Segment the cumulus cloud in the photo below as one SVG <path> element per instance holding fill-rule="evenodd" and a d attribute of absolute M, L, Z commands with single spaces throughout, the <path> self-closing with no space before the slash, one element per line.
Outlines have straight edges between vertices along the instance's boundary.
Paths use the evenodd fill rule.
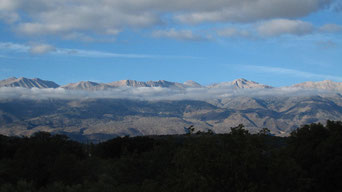
<path fill-rule="evenodd" d="M 153 32 L 152 34 L 154 37 L 161 38 L 170 38 L 180 40 L 184 40 L 197 41 L 206 40 L 209 38 L 198 35 L 196 35 L 190 30 L 179 30 L 172 29 L 168 30 L 158 30 Z"/>
<path fill-rule="evenodd" d="M 207 8 L 199 10 L 195 10 L 189 13 L 180 14 L 175 17 L 182 22 L 189 23 L 214 22 L 220 21 L 241 22 L 252 22 L 266 19 L 279 18 L 296 18 L 304 16 L 316 11 L 330 4 L 332 2 L 329 0 L 307 0 L 303 1 L 289 0 L 284 1 L 282 0 L 275 0 L 271 1 L 267 0 L 238 0 L 220 1 L 218 0 L 213 3 L 212 1 L 207 1 L 208 3 Z M 209 5 L 209 3 L 215 4 L 216 6 Z"/>
<path fill-rule="evenodd" d="M 177 21 L 185 23 L 222 22 L 253 22 L 267 19 L 282 18 L 292 19 L 302 17 L 319 10 L 331 4 L 332 0 L 304 0 L 300 1 L 296 0 L 228 0 L 224 1 L 220 0 L 214 0 L 210 1 L 204 0 L 141 0 L 114 0 L 110 1 L 106 0 L 73 0 L 72 2 L 64 0 L 48 0 L 0 0 L 0 19 L 7 21 L 17 21 L 14 25 L 18 32 L 29 35 L 56 34 L 69 34 L 75 32 L 88 32 L 115 35 L 121 30 L 127 28 L 134 28 L 149 27 L 167 23 L 168 22 L 166 18 L 170 18 L 170 22 Z"/>
<path fill-rule="evenodd" d="M 27 8 L 23 6 L 20 10 L 28 14 L 32 18 L 28 21 L 24 21 L 17 25 L 17 31 L 24 34 L 31 35 L 54 34 L 62 34 L 74 32 L 85 32 L 89 31 L 95 33 L 99 33 L 112 35 L 116 35 L 123 27 L 144 27 L 154 25 L 161 22 L 159 17 L 158 17 L 153 13 L 146 10 L 126 10 L 130 7 L 125 8 L 127 5 L 121 1 L 110 1 L 102 0 L 94 2 L 95 1 L 81 0 L 77 0 L 72 3 L 65 1 L 61 1 L 53 0 L 49 1 L 41 0 L 36 0 L 32 2 L 24 1 L 21 2 L 22 4 L 29 3 L 37 6 L 38 8 L 30 6 Z"/>
<path fill-rule="evenodd" d="M 36 54 L 43 54 L 56 51 L 57 49 L 53 46 L 46 44 L 35 44 L 31 46 L 29 51 L 31 52 L 29 53 Z"/>
<path fill-rule="evenodd" d="M 298 20 L 279 19 L 275 19 L 273 20 L 267 21 L 259 25 L 257 29 L 258 31 L 261 36 L 277 36 L 286 34 L 297 35 L 305 35 L 313 33 L 315 30 L 314 26 L 310 23 Z"/>
<path fill-rule="evenodd" d="M 313 95 L 322 94 L 335 94 L 337 93 L 324 90 L 305 89 L 297 87 L 286 87 L 267 89 L 238 89 L 216 88 L 194 88 L 178 89 L 155 87 L 140 87 L 136 88 L 130 87 L 122 87 L 109 90 L 97 91 L 73 90 L 68 90 L 61 88 L 47 88 L 43 89 L 33 88 L 32 89 L 16 87 L 2 87 L 0 90 L 0 100 L 9 99 L 123 99 L 146 100 L 152 101 L 161 100 L 203 100 L 203 101 L 215 99 L 220 99 L 239 96 L 248 96 L 252 97 L 273 96 Z"/>
<path fill-rule="evenodd" d="M 0 0 L 0 10 L 14 10 L 19 7 L 20 3 L 20 1 L 12 0 Z"/>
<path fill-rule="evenodd" d="M 261 37 L 266 38 L 279 37 L 277 36 L 288 35 L 301 36 L 313 34 L 330 33 L 337 33 L 342 31 L 342 26 L 335 24 L 331 23 L 329 24 L 325 24 L 321 26 L 316 26 L 308 22 L 303 21 L 299 20 L 279 19 L 272 19 L 274 20 L 269 20 L 257 23 L 253 25 L 244 25 L 243 27 L 239 26 L 235 27 L 229 27 L 221 29 L 216 30 L 217 35 L 223 37 L 235 38 L 234 37 L 253 39 Z"/>

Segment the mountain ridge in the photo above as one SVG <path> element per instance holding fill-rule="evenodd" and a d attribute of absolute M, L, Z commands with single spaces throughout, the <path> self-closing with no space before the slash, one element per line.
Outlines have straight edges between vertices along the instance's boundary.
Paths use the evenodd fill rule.
<path fill-rule="evenodd" d="M 123 99 L 47 100 L 0 100 L 0 134 L 9 135 L 29 135 L 38 131 L 44 131 L 53 132 L 64 131 L 75 134 L 92 136 L 97 134 L 122 136 L 127 135 L 148 135 L 181 134 L 185 133 L 183 127 L 194 125 L 197 130 L 204 131 L 210 129 L 218 133 L 223 133 L 229 131 L 229 127 L 233 127 L 243 123 L 249 131 L 255 132 L 264 127 L 269 128 L 274 135 L 285 136 L 301 125 L 318 122 L 323 123 L 327 120 L 340 120 L 342 116 L 342 97 L 336 96 L 327 96 L 279 97 L 275 98 L 263 97 L 256 98 L 246 96 L 245 98 L 233 97 L 223 100 L 221 104 L 207 101 L 182 100 L 176 101 L 146 101 Z"/>
<path fill-rule="evenodd" d="M 28 79 L 30 78 L 21 77 L 19 78 L 13 77 L 6 79 L 0 81 L 0 87 L 15 87 L 34 88 L 56 88 L 60 86 L 56 83 L 52 81 L 43 80 L 38 78 Z"/>
<path fill-rule="evenodd" d="M 268 85 L 264 85 L 253 81 L 247 80 L 243 78 L 239 78 L 241 79 L 236 79 L 230 82 L 223 82 L 214 84 L 207 86 L 210 88 L 233 88 L 242 89 L 249 88 L 247 89 L 256 88 L 274 88 Z"/>
<path fill-rule="evenodd" d="M 7 78 L 9 79 L 0 80 L 0 87 L 12 87 L 35 88 L 62 88 L 70 90 L 89 90 L 93 91 L 104 90 L 112 89 L 122 87 L 132 87 L 136 88 L 141 87 L 152 87 L 173 88 L 177 89 L 194 88 L 210 88 L 253 89 L 269 89 L 276 88 L 271 86 L 263 84 L 253 81 L 242 78 L 236 79 L 231 81 L 216 83 L 206 86 L 200 84 L 192 80 L 185 81 L 184 83 L 174 82 L 163 80 L 151 81 L 123 80 L 115 81 L 107 83 L 101 83 L 89 81 L 81 81 L 64 85 L 59 85 L 52 81 L 47 80 L 43 80 L 39 78 L 33 78 L 31 79 L 23 77 L 18 78 L 14 77 Z M 329 80 L 325 80 L 316 82 L 310 81 L 299 83 L 289 86 L 284 87 L 307 89 L 315 89 L 335 91 L 342 91 L 342 82 L 336 82 Z"/>
<path fill-rule="evenodd" d="M 336 82 L 329 80 L 325 80 L 323 81 L 315 82 L 309 81 L 301 83 L 300 83 L 293 85 L 293 87 L 302 88 L 320 89 L 328 90 L 341 91 L 342 91 L 342 82 Z"/>

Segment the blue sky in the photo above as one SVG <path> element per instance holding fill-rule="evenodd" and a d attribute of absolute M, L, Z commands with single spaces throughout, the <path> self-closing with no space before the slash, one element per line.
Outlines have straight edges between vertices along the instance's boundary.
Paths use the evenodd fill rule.
<path fill-rule="evenodd" d="M 0 0 L 0 79 L 11 77 L 37 77 L 63 84 L 85 80 L 100 82 L 108 82 L 125 79 L 131 79 L 143 81 L 164 79 L 164 80 L 181 82 L 193 80 L 205 85 L 212 83 L 244 78 L 273 86 L 283 86 L 306 81 L 319 81 L 327 79 L 342 82 L 342 1 L 338 0 L 229 0 L 225 1 L 215 0 L 210 1 L 200 0 L 129 0 L 125 1 L 115 0 L 111 1 L 101 0 L 96 1 L 86 0 Z"/>

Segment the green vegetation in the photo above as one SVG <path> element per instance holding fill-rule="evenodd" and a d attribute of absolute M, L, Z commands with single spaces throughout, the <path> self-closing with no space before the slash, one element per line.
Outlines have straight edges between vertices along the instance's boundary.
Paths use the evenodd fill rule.
<path fill-rule="evenodd" d="M 342 177 L 342 122 L 328 121 L 326 125 L 318 124 L 306 125 L 292 132 L 291 136 L 284 138 L 271 136 L 268 129 L 263 129 L 257 134 L 251 134 L 240 125 L 232 128 L 230 134 L 215 134 L 211 131 L 205 132 L 197 132 L 193 129 L 189 134 L 169 136 L 121 137 L 97 144 L 84 144 L 73 141 L 62 135 L 52 135 L 48 133 L 40 132 L 28 138 L 0 136 L 0 192 L 83 192 L 158 191 L 237 191 L 261 192 L 274 191 L 280 192 L 285 191 L 342 191 L 342 185 L 340 181 Z"/>

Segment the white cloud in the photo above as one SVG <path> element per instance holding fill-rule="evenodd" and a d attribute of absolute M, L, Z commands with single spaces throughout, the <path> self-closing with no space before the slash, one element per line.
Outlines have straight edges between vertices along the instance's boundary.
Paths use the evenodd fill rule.
<path fill-rule="evenodd" d="M 276 36 L 288 34 L 295 35 L 305 35 L 313 33 L 315 30 L 314 26 L 310 23 L 298 20 L 279 19 L 275 19 L 273 20 L 267 21 L 259 25 L 257 29 L 260 35 L 263 36 Z"/>
<path fill-rule="evenodd" d="M 256 0 L 234 0 L 220 1 L 218 0 L 214 2 L 208 0 L 207 8 L 202 8 L 204 9 L 190 11 L 190 13 L 186 13 L 178 15 L 177 19 L 183 22 L 188 23 L 215 22 L 219 21 L 240 22 L 253 22 L 266 19 L 283 18 L 298 18 L 309 14 L 323 8 L 328 5 L 333 1 L 329 0 L 300 0 L 302 1 L 294 0 Z M 209 4 L 214 4 L 217 6 L 209 5 Z"/>
<path fill-rule="evenodd" d="M 155 87 L 141 87 L 137 88 L 129 87 L 121 87 L 108 90 L 96 91 L 74 90 L 68 90 L 61 88 L 50 88 L 42 89 L 34 88 L 30 89 L 17 87 L 0 87 L 0 99 L 52 99 L 97 99 L 101 98 L 120 99 L 124 99 L 147 100 L 151 101 L 160 100 L 202 100 L 219 99 L 231 97 L 242 96 L 279 96 L 307 95 L 311 95 L 336 93 L 337 92 L 315 89 L 307 89 L 295 87 L 284 87 L 268 89 L 238 89 L 216 88 L 194 88 L 178 89 Z"/>
<path fill-rule="evenodd" d="M 6 51 L 26 53 L 42 54 L 46 53 L 51 52 L 51 54 L 60 55 L 65 55 L 78 57 L 109 58 L 150 58 L 150 59 L 155 58 L 180 58 L 195 59 L 199 59 L 198 57 L 184 56 L 162 55 L 137 54 L 122 53 L 118 53 L 106 52 L 94 50 L 71 49 L 61 48 L 56 48 L 50 45 L 42 44 L 33 44 L 30 46 L 19 44 L 7 42 L 0 42 L 0 50 Z"/>
<path fill-rule="evenodd" d="M 146 58 L 163 57 L 161 56 L 152 55 L 136 54 L 121 54 L 117 53 L 105 52 L 93 50 L 70 49 L 60 48 L 56 48 L 50 45 L 44 44 L 33 44 L 30 46 L 19 44 L 7 42 L 0 42 L 0 50 L 10 51 L 15 52 L 21 52 L 38 54 L 42 54 L 50 52 L 54 51 L 53 52 L 53 54 L 62 55 L 71 55 L 81 57 L 97 57 L 101 58 L 107 57 L 111 57 L 116 58 L 114 57 L 129 58 Z"/>
<path fill-rule="evenodd" d="M 106 52 L 91 50 L 70 49 L 58 49 L 57 52 L 57 54 L 67 55 L 71 55 L 83 57 L 90 57 L 107 58 L 105 57 L 111 58 L 109 57 L 118 58 L 151 58 L 160 57 L 155 55 L 136 54 L 122 54 L 116 53 Z"/>
<path fill-rule="evenodd" d="M 332 33 L 336 33 L 342 31 L 342 26 L 335 24 L 325 24 L 321 26 L 314 26 L 313 24 L 299 20 L 277 19 L 273 19 L 275 20 L 270 20 L 255 24 L 247 25 L 242 25 L 244 26 L 239 25 L 216 30 L 217 35 L 223 37 L 228 37 L 232 38 L 237 37 L 241 38 L 256 39 L 261 37 L 265 38 L 270 37 L 270 38 L 284 35 L 288 35 L 303 36 L 313 34 Z"/>
<path fill-rule="evenodd" d="M 52 1 L 38 0 L 34 0 L 33 2 L 21 1 L 22 6 L 19 10 L 27 14 L 30 18 L 30 20 L 21 22 L 17 25 L 17 31 L 23 34 L 30 35 L 55 34 L 63 34 L 77 32 L 88 32 L 112 35 L 118 34 L 121 29 L 127 27 L 142 27 L 151 26 L 161 22 L 160 18 L 155 14 L 145 9 L 128 10 L 135 5 L 128 4 L 122 1 L 112 1 L 102 0 L 98 1 L 82 0 L 77 0 L 72 3 L 68 1 L 50 0 Z M 25 3 L 30 3 L 30 6 L 29 6 Z"/>
<path fill-rule="evenodd" d="M 0 10 L 3 10 L 10 11 L 14 10 L 19 7 L 20 2 L 15 0 L 0 0 Z"/>
<path fill-rule="evenodd" d="M 158 30 L 153 32 L 152 34 L 154 37 L 161 38 L 170 38 L 180 40 L 187 40 L 194 41 L 207 40 L 208 38 L 200 36 L 201 35 L 196 35 L 190 30 L 179 30 L 171 29 L 169 30 Z"/>
<path fill-rule="evenodd" d="M 114 35 L 126 28 L 138 28 L 155 26 L 169 22 L 166 18 L 171 18 L 172 22 L 176 20 L 185 23 L 224 22 L 253 22 L 267 19 L 282 18 L 286 18 L 290 19 L 302 17 L 321 9 L 331 4 L 332 0 L 270 0 L 195 0 L 175 0 L 171 1 L 167 0 L 100 0 L 96 1 L 90 0 L 75 0 L 71 1 L 65 0 L 0 0 L 0 19 L 10 22 L 17 21 L 13 26 L 19 33 L 30 35 L 55 34 L 86 33 L 105 34 Z"/>
<path fill-rule="evenodd" d="M 45 54 L 47 53 L 56 51 L 57 49 L 53 46 L 46 44 L 35 44 L 31 46 L 29 51 L 34 54 Z"/>
<path fill-rule="evenodd" d="M 24 45 L 15 43 L 7 42 L 0 42 L 0 49 L 3 50 L 7 51 L 24 52 L 28 52 L 30 48 L 29 46 Z"/>
<path fill-rule="evenodd" d="M 342 27 L 341 25 L 333 24 L 326 24 L 322 26 L 319 28 L 320 31 L 329 33 L 333 33 L 340 32 L 342 31 Z"/>

